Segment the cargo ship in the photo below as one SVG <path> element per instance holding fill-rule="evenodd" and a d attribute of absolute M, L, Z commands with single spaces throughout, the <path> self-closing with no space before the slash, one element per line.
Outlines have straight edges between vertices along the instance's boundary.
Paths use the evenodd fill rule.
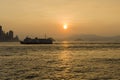
<path fill-rule="evenodd" d="M 53 40 L 50 38 L 41 38 L 43 39 L 36 38 L 32 39 L 32 38 L 27 37 L 22 41 L 19 42 L 22 44 L 53 44 Z"/>

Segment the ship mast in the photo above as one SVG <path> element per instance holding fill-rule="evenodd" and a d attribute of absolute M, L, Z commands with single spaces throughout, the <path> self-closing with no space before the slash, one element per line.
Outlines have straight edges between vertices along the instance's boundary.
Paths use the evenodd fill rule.
<path fill-rule="evenodd" d="M 47 39 L 46 32 L 45 34 L 45 39 Z"/>

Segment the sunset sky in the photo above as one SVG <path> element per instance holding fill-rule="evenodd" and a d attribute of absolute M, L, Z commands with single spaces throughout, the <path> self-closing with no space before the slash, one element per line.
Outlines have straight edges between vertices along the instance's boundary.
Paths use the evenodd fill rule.
<path fill-rule="evenodd" d="M 43 37 L 45 33 L 49 36 L 51 36 L 57 38 L 61 38 L 69 36 L 76 34 L 94 34 L 98 35 L 109 36 L 120 35 L 120 0 L 0 0 L 0 25 L 2 25 L 5 31 L 7 31 L 11 29 L 16 33 L 14 34 L 18 34 L 20 38 L 24 38 L 26 36 L 31 36 L 36 37 L 34 36 Z M 67 24 L 68 28 L 69 29 L 64 30 L 63 26 Z"/>

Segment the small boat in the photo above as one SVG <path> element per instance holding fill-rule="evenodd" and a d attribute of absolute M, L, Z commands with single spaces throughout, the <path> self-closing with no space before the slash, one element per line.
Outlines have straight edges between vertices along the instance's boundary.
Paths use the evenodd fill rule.
<path fill-rule="evenodd" d="M 50 38 L 41 38 L 43 39 L 34 38 L 34 39 L 26 37 L 23 41 L 20 41 L 21 44 L 53 44 L 53 40 Z"/>

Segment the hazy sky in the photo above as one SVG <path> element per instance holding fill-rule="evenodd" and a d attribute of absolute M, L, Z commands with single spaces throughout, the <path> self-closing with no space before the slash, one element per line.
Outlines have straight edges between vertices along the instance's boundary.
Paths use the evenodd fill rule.
<path fill-rule="evenodd" d="M 120 0 L 0 0 L 0 23 L 3 27 L 5 31 L 7 31 L 11 29 L 14 30 L 15 33 L 19 35 L 20 38 L 22 38 L 28 35 L 29 36 L 33 36 L 44 37 L 42 36 L 46 33 L 48 36 L 52 36 L 56 38 L 61 37 L 69 36 L 75 34 L 94 34 L 107 36 L 120 35 Z M 63 30 L 63 26 L 64 24 L 68 24 L 68 30 Z"/>

